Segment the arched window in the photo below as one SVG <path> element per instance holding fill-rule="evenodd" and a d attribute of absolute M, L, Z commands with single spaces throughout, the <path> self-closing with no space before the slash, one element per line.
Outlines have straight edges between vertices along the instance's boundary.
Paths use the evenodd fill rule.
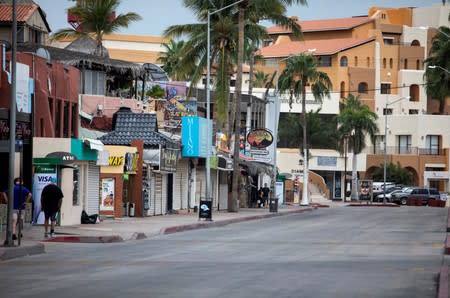
<path fill-rule="evenodd" d="M 386 69 L 386 58 L 383 58 L 383 68 Z"/>
<path fill-rule="evenodd" d="M 420 42 L 418 40 L 414 40 L 411 42 L 411 46 L 420 46 Z"/>
<path fill-rule="evenodd" d="M 370 68 L 370 57 L 367 57 L 367 68 Z"/>
<path fill-rule="evenodd" d="M 409 89 L 410 101 L 419 101 L 419 86 L 416 84 L 412 84 Z"/>
<path fill-rule="evenodd" d="M 342 81 L 340 85 L 340 98 L 345 98 L 345 82 Z"/>
<path fill-rule="evenodd" d="M 389 61 L 390 69 L 394 68 L 393 67 L 393 60 L 391 57 Z"/>
<path fill-rule="evenodd" d="M 421 65 L 419 64 L 421 64 L 419 59 L 417 59 L 416 62 L 416 70 L 421 70 Z"/>
<path fill-rule="evenodd" d="M 358 65 L 358 58 L 359 57 L 355 56 L 355 67 L 359 66 Z"/>
<path fill-rule="evenodd" d="M 348 60 L 346 56 L 342 56 L 340 60 L 340 66 L 345 67 L 349 66 L 348 65 Z"/>
<path fill-rule="evenodd" d="M 408 59 L 404 59 L 404 69 L 408 69 Z"/>
<path fill-rule="evenodd" d="M 367 94 L 368 92 L 368 84 L 366 82 L 362 82 L 358 84 L 358 93 L 362 93 Z"/>

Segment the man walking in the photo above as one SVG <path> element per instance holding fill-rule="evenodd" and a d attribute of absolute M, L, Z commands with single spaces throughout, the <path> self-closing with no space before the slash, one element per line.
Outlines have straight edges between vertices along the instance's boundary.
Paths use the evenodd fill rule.
<path fill-rule="evenodd" d="M 16 233 L 16 227 L 19 222 L 20 227 L 19 231 L 23 231 L 24 211 L 26 202 L 31 200 L 32 193 L 24 186 L 21 178 L 18 177 L 14 179 L 14 193 L 13 202 L 12 225 L 12 239 L 16 241 L 18 237 Z M 6 197 L 8 194 L 8 190 L 6 190 L 5 193 Z M 22 233 L 20 233 L 19 237 L 22 237 Z"/>
<path fill-rule="evenodd" d="M 57 213 L 60 212 L 62 202 L 63 194 L 60 188 L 54 183 L 50 183 L 42 189 L 41 198 L 41 208 L 44 213 L 45 217 L 44 225 L 45 231 L 45 235 L 44 233 L 45 238 L 54 237 L 54 233 Z M 48 221 L 51 220 L 51 226 L 50 235 L 48 232 Z"/>
<path fill-rule="evenodd" d="M 260 191 L 262 199 L 262 204 L 265 208 L 266 207 L 268 203 L 269 195 L 271 191 L 267 186 L 267 183 L 264 183 L 264 187 L 261 188 Z"/>

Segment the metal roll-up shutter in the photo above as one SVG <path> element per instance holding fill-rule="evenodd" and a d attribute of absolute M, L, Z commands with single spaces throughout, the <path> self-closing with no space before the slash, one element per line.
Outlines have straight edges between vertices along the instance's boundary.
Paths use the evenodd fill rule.
<path fill-rule="evenodd" d="M 90 215 L 95 214 L 99 214 L 99 202 L 100 198 L 99 191 L 100 167 L 95 164 L 95 162 L 89 162 L 88 168 L 87 187 L 87 208 L 86 212 Z"/>

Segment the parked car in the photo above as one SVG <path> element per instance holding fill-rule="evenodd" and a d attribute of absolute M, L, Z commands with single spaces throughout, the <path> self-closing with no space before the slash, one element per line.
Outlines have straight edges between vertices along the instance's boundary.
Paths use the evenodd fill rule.
<path fill-rule="evenodd" d="M 413 199 L 422 199 L 422 205 L 428 205 L 430 199 L 431 200 L 440 200 L 440 194 L 438 190 L 433 188 L 417 187 L 418 188 L 413 188 L 408 198 Z"/>
<path fill-rule="evenodd" d="M 392 195 L 396 193 L 402 192 L 402 189 L 391 188 L 393 189 L 388 189 L 385 195 L 386 195 L 386 202 L 392 202 Z M 383 196 L 384 198 L 384 194 L 382 193 L 380 194 L 379 194 L 374 198 L 374 202 L 382 202 L 384 201 Z"/>
<path fill-rule="evenodd" d="M 404 187 L 400 192 L 392 194 L 391 197 L 391 202 L 398 203 L 396 204 L 406 205 L 408 197 L 414 188 L 412 187 Z"/>

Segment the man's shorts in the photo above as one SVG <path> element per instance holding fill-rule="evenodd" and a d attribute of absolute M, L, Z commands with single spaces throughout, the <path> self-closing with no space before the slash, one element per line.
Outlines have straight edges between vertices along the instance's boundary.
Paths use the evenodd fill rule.
<path fill-rule="evenodd" d="M 19 210 L 17 209 L 13 209 L 13 214 L 12 212 L 13 220 L 16 221 L 17 221 L 17 220 L 19 216 Z M 25 216 L 25 210 L 21 210 L 21 219 L 24 220 Z"/>
<path fill-rule="evenodd" d="M 45 218 L 45 219 L 47 222 L 50 217 L 51 222 L 52 221 L 56 221 L 57 211 L 48 211 L 44 210 Z"/>

